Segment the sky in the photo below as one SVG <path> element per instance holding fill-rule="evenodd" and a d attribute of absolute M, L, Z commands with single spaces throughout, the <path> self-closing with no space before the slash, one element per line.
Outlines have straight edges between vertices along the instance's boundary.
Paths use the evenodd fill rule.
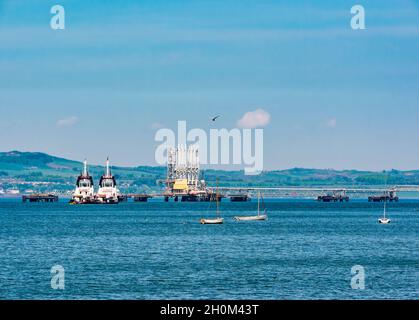
<path fill-rule="evenodd" d="M 0 0 L 0 151 L 37 151 L 76 160 L 88 158 L 91 163 L 102 164 L 108 155 L 114 165 L 155 165 L 155 131 L 162 127 L 176 129 L 178 120 L 186 120 L 189 128 L 236 128 L 247 112 L 261 109 L 270 119 L 259 126 L 264 128 L 264 167 L 268 170 L 298 167 L 370 170 L 397 169 L 404 170 L 419 169 L 419 1 L 407 0 L 359 1 L 337 0 L 317 1 L 260 1 L 140 0 L 136 1 L 26 0 Z M 365 9 L 366 30 L 351 30 L 351 6 L 361 3 Z M 59 4 L 65 8 L 65 30 L 51 30 L 51 6 Z M 222 115 L 214 124 L 208 118 L 218 114 Z"/>

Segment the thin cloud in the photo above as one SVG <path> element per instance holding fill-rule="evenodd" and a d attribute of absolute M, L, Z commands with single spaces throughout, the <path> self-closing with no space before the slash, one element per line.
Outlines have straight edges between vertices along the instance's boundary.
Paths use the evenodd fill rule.
<path fill-rule="evenodd" d="M 156 130 L 161 129 L 165 127 L 165 125 L 159 122 L 155 122 L 153 123 L 152 123 L 150 127 L 151 129 Z"/>
<path fill-rule="evenodd" d="M 140 28 L 129 30 L 114 28 L 89 28 L 87 33 L 85 28 L 76 28 L 63 40 L 58 39 L 60 46 L 69 47 L 91 45 L 122 45 L 130 42 L 134 38 L 144 41 L 152 41 L 157 43 L 166 42 L 201 43 L 224 42 L 253 42 L 280 41 L 300 39 L 330 39 L 346 37 L 352 38 L 358 37 L 358 33 L 349 28 L 329 27 L 319 28 L 269 29 L 259 28 L 247 29 L 229 28 L 213 30 L 204 29 L 170 28 L 155 26 L 152 32 Z M 45 38 L 48 31 L 44 28 L 30 27 L 9 27 L 0 29 L 0 48 L 8 49 L 13 46 L 15 48 L 33 48 L 40 40 Z M 363 32 L 363 37 L 386 36 L 400 38 L 419 38 L 419 27 L 406 25 L 397 26 L 381 25 L 368 28 L 368 32 Z M 56 48 L 56 42 L 45 42 L 45 48 Z M 181 57 L 173 55 L 169 60 L 176 60 Z M 17 39 L 26 39 L 21 42 Z"/>
<path fill-rule="evenodd" d="M 241 128 L 258 128 L 267 126 L 270 122 L 271 118 L 271 115 L 266 111 L 262 109 L 257 109 L 257 110 L 245 113 L 241 119 L 237 122 L 237 126 Z"/>
<path fill-rule="evenodd" d="M 72 116 L 70 117 L 58 120 L 56 123 L 56 126 L 59 127 L 69 127 L 73 126 L 78 122 L 78 118 L 76 116 Z"/>
<path fill-rule="evenodd" d="M 328 120 L 327 119 L 326 126 L 329 128 L 336 128 L 337 124 L 337 120 L 336 118 L 332 118 Z"/>

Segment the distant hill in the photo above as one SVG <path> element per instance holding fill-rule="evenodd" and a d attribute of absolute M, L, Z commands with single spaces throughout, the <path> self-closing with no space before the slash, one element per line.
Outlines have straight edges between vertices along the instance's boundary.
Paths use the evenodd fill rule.
<path fill-rule="evenodd" d="M 61 158 L 42 153 L 12 151 L 0 153 L 0 190 L 17 189 L 21 192 L 33 191 L 38 192 L 52 191 L 61 192 L 68 192 L 73 190 L 75 181 L 82 168 L 81 162 Z M 207 170 L 203 172 L 203 177 L 211 186 L 218 177 L 221 186 L 263 186 L 267 187 L 280 186 L 340 186 L 344 187 L 355 186 L 383 185 L 385 180 L 385 174 L 378 172 L 348 170 L 344 171 L 317 169 L 292 168 L 287 170 L 267 171 L 257 176 L 247 176 L 241 171 Z M 144 192 L 162 189 L 167 169 L 163 167 L 139 166 L 137 167 L 112 167 L 113 173 L 116 177 L 120 188 L 123 192 Z M 389 185 L 419 184 L 419 171 L 401 171 L 393 170 L 387 173 Z M 97 184 L 100 176 L 104 170 L 104 166 L 89 166 L 89 171 Z"/>
<path fill-rule="evenodd" d="M 81 165 L 79 162 L 56 157 L 43 153 L 22 152 L 16 151 L 12 151 L 10 152 L 4 152 L 0 153 L 0 168 L 3 172 L 7 172 L 14 173 L 14 171 L 30 171 L 32 172 L 36 170 L 48 171 L 51 170 L 55 173 L 58 173 L 55 171 L 62 171 L 71 170 L 76 167 Z"/>
<path fill-rule="evenodd" d="M 41 192 L 49 191 L 66 192 L 74 189 L 74 185 L 77 177 L 80 173 L 83 166 L 82 162 L 64 159 L 43 153 L 38 153 L 11 151 L 11 152 L 0 152 L 0 189 L 19 189 L 22 193 L 26 190 Z M 140 190 L 146 190 L 160 188 L 158 181 L 165 178 L 165 168 L 144 166 L 134 167 L 117 167 L 113 166 L 112 171 L 117 179 L 120 189 L 126 192 L 137 192 Z M 93 166 L 89 165 L 89 173 L 93 176 L 95 183 L 98 183 L 99 177 L 104 173 L 104 166 Z"/>

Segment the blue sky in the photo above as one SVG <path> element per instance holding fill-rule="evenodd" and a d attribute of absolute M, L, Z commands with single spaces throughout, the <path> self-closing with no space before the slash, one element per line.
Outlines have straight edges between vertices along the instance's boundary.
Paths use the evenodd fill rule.
<path fill-rule="evenodd" d="M 0 150 L 40 151 L 73 159 L 89 158 L 91 162 L 100 163 L 109 155 L 114 164 L 125 165 L 154 164 L 154 123 L 175 129 L 177 120 L 187 120 L 190 127 L 211 128 L 207 118 L 215 114 L 222 114 L 218 127 L 233 128 L 244 113 L 261 108 L 270 113 L 272 122 L 265 128 L 265 169 L 279 169 L 298 167 L 378 170 L 394 168 L 401 169 L 419 169 L 419 1 L 396 0 L 390 1 L 178 1 L 88 1 L 0 0 Z M 50 30 L 50 7 L 55 4 L 64 5 L 66 12 L 66 30 Z M 366 10 L 366 30 L 355 31 L 350 28 L 351 6 L 360 3 Z"/>

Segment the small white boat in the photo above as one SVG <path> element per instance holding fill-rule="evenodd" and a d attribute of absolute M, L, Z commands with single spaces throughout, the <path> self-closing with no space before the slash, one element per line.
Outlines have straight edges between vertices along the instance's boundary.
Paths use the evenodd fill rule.
<path fill-rule="evenodd" d="M 224 223 L 224 219 L 222 218 L 217 218 L 213 219 L 201 219 L 200 222 L 202 224 L 222 224 Z"/>
<path fill-rule="evenodd" d="M 240 217 L 238 216 L 234 218 L 237 221 L 262 221 L 267 220 L 267 215 L 260 215 L 258 216 L 242 216 Z"/>
<path fill-rule="evenodd" d="M 237 221 L 263 221 L 267 220 L 267 210 L 265 207 L 263 196 L 261 196 L 260 191 L 258 194 L 258 215 L 256 216 L 237 216 L 233 218 Z M 262 202 L 264 210 L 264 214 L 260 214 L 260 199 L 262 198 Z"/>
<path fill-rule="evenodd" d="M 388 218 L 383 217 L 383 218 L 378 219 L 378 222 L 381 224 L 390 224 L 391 222 L 392 221 Z"/>

